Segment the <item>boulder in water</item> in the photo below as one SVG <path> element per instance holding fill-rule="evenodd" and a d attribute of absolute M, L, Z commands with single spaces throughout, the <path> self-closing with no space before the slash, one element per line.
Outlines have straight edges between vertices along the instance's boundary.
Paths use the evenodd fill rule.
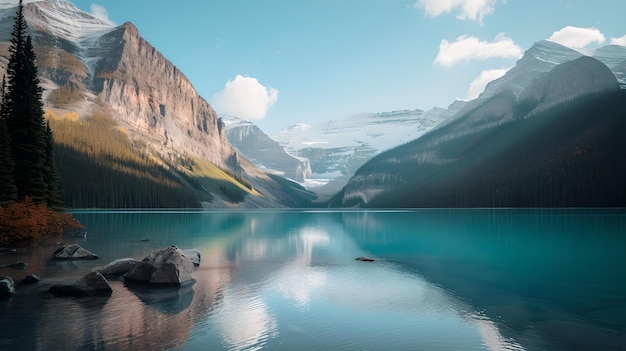
<path fill-rule="evenodd" d="M 112 294 L 112 289 L 104 276 L 98 272 L 91 272 L 73 284 L 58 284 L 53 286 L 48 290 L 56 296 L 108 296 Z"/>
<path fill-rule="evenodd" d="M 70 245 L 64 245 L 59 248 L 54 252 L 53 257 L 54 260 L 87 260 L 98 259 L 99 257 L 93 253 L 87 250 L 76 244 Z"/>
<path fill-rule="evenodd" d="M 191 259 L 185 255 L 183 251 L 177 247 L 173 246 L 167 248 L 155 251 L 143 259 L 142 264 L 138 265 L 124 275 L 125 281 L 130 283 L 135 282 L 140 283 L 162 285 L 175 285 L 180 286 L 194 281 L 192 275 L 194 265 Z"/>
<path fill-rule="evenodd" d="M 123 259 L 118 259 L 111 262 L 102 268 L 95 270 L 106 276 L 118 276 L 123 275 L 142 263 L 143 262 L 132 258 L 121 258 Z"/>

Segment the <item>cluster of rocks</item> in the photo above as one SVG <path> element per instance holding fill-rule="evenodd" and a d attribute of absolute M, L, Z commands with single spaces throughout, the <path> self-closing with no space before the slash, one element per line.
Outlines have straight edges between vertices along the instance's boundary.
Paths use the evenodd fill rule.
<path fill-rule="evenodd" d="M 107 279 L 123 277 L 125 284 L 143 284 L 157 286 L 182 286 L 194 283 L 192 275 L 194 268 L 200 266 L 201 254 L 197 249 L 182 250 L 174 245 L 151 253 L 141 261 L 130 258 L 117 259 L 103 267 L 95 269 L 75 282 L 53 285 L 48 291 L 56 296 L 108 296 L 112 294 L 112 289 Z M 98 259 L 98 256 L 77 245 L 65 245 L 56 250 L 53 255 L 52 260 L 83 260 Z M 0 298 L 6 298 L 15 295 L 15 283 L 11 277 L 0 277 Z M 33 275 L 25 278 L 20 284 L 33 284 L 39 281 L 39 277 Z"/>

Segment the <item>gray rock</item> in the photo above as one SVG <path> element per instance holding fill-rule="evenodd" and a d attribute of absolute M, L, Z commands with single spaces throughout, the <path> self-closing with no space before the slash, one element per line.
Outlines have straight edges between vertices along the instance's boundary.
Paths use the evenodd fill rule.
<path fill-rule="evenodd" d="M 142 263 L 142 262 L 132 258 L 124 258 L 122 259 L 118 259 L 111 262 L 102 268 L 95 270 L 106 276 L 118 276 L 123 275 Z"/>
<path fill-rule="evenodd" d="M 193 263 L 194 267 L 198 267 L 200 264 L 201 258 L 201 254 L 199 250 L 194 248 L 195 249 L 190 249 L 182 250 L 184 255 L 191 259 L 192 263 Z"/>
<path fill-rule="evenodd" d="M 8 298 L 14 295 L 15 293 L 15 285 L 13 279 L 9 277 L 0 277 L 0 298 Z"/>
<path fill-rule="evenodd" d="M 179 286 L 193 281 L 192 273 L 194 265 L 191 259 L 184 254 L 182 250 L 174 246 L 155 251 L 143 259 L 143 263 L 137 266 L 125 274 L 124 277 L 127 282 L 137 282 L 150 284 L 171 285 L 175 285 Z"/>
<path fill-rule="evenodd" d="M 355 260 L 367 262 L 371 262 L 375 261 L 374 259 L 364 256 L 362 256 L 355 259 Z"/>
<path fill-rule="evenodd" d="M 87 250 L 76 244 L 70 245 L 64 245 L 55 251 L 53 255 L 53 260 L 85 260 L 98 259 L 99 257 L 91 252 Z"/>
<path fill-rule="evenodd" d="M 101 273 L 97 272 L 91 272 L 87 274 L 76 283 L 77 286 L 84 290 L 87 294 L 91 296 L 98 295 L 111 295 L 112 289 L 109 283 L 105 277 Z"/>
<path fill-rule="evenodd" d="M 66 296 L 80 297 L 81 296 L 108 296 L 112 294 L 112 289 L 104 276 L 98 272 L 91 272 L 73 284 L 58 284 L 50 287 L 49 292 L 59 297 Z"/>
<path fill-rule="evenodd" d="M 30 285 L 38 283 L 41 279 L 39 276 L 32 274 L 34 275 L 29 275 L 24 278 L 21 282 L 21 284 L 28 285 Z"/>
<path fill-rule="evenodd" d="M 154 265 L 146 262 L 142 262 L 134 268 L 123 275 L 125 281 L 129 282 L 133 282 L 150 283 L 152 275 L 157 269 Z"/>

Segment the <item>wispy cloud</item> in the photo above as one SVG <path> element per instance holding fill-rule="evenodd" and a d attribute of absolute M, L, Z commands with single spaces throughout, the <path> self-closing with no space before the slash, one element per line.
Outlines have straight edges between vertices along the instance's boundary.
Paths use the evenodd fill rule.
<path fill-rule="evenodd" d="M 423 8 L 427 16 L 436 17 L 445 13 L 458 12 L 457 17 L 458 19 L 477 21 L 482 25 L 484 16 L 491 14 L 495 11 L 495 6 L 498 2 L 505 4 L 506 0 L 418 0 L 414 7 L 417 8 Z"/>
<path fill-rule="evenodd" d="M 609 44 L 614 45 L 626 46 L 626 35 L 624 35 L 624 36 L 616 38 L 612 37 Z"/>
<path fill-rule="evenodd" d="M 553 33 L 549 40 L 556 43 L 573 48 L 582 49 L 594 43 L 601 44 L 606 40 L 603 34 L 597 29 L 592 27 L 590 28 L 583 28 L 570 26 L 566 26 L 560 30 Z"/>
<path fill-rule="evenodd" d="M 440 42 L 439 52 L 433 63 L 446 67 L 451 67 L 460 63 L 468 62 L 472 60 L 484 60 L 492 58 L 517 58 L 521 57 L 523 53 L 523 49 L 503 33 L 499 33 L 492 42 L 482 41 L 478 38 L 464 35 L 459 37 L 453 42 L 449 42 L 445 39 Z"/>
<path fill-rule="evenodd" d="M 470 83 L 467 95 L 467 100 L 472 100 L 478 97 L 484 90 L 488 83 L 501 77 L 509 70 L 507 69 L 491 69 L 482 71 L 480 75 Z"/>
<path fill-rule="evenodd" d="M 91 13 L 90 14 L 94 17 L 106 23 L 113 24 L 115 23 L 109 19 L 109 15 L 107 10 L 104 6 L 97 4 L 91 4 L 90 9 Z"/>
<path fill-rule="evenodd" d="M 266 116 L 267 112 L 276 102 L 278 98 L 278 90 L 264 86 L 255 78 L 238 75 L 232 80 L 229 80 L 225 85 L 224 89 L 213 96 L 212 103 L 216 111 L 220 114 L 225 114 L 249 120 L 261 120 Z"/>

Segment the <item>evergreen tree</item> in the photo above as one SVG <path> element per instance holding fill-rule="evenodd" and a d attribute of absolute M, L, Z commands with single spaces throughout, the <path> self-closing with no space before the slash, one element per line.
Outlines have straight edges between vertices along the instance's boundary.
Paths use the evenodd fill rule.
<path fill-rule="evenodd" d="M 6 125 L 6 115 L 5 100 L 4 98 L 6 90 L 6 80 L 3 76 L 2 84 L 0 88 L 1 97 L 0 108 L 0 206 L 9 204 L 17 200 L 17 189 L 14 180 L 14 164 L 11 153 L 11 148 L 8 131 Z"/>
<path fill-rule="evenodd" d="M 59 189 L 60 189 L 60 181 L 58 172 L 55 164 L 54 153 L 54 143 L 53 134 L 49 122 L 46 123 L 45 136 L 45 153 L 46 169 L 45 180 L 47 187 L 46 189 L 45 200 L 48 206 L 54 209 L 59 209 L 63 207 L 63 203 Z"/>
<path fill-rule="evenodd" d="M 23 4 L 20 0 L 15 19 L 9 51 L 10 56 L 7 68 L 8 80 L 8 88 L 5 95 L 6 123 L 10 138 L 11 152 L 14 163 L 14 178 L 19 200 L 29 196 L 38 202 L 48 202 L 55 203 L 60 197 L 58 193 L 58 180 L 51 174 L 56 174 L 53 159 L 49 156 L 53 153 L 48 151 L 48 142 L 52 140 L 52 134 L 48 132 L 44 120 L 44 114 L 42 98 L 42 91 L 37 73 L 36 60 L 31 37 L 27 33 L 27 28 L 23 13 Z"/>
<path fill-rule="evenodd" d="M 4 119 L 0 118 L 0 206 L 9 204 L 17 200 L 17 189 L 14 180 L 14 165 L 11 153 L 9 137 Z"/>

